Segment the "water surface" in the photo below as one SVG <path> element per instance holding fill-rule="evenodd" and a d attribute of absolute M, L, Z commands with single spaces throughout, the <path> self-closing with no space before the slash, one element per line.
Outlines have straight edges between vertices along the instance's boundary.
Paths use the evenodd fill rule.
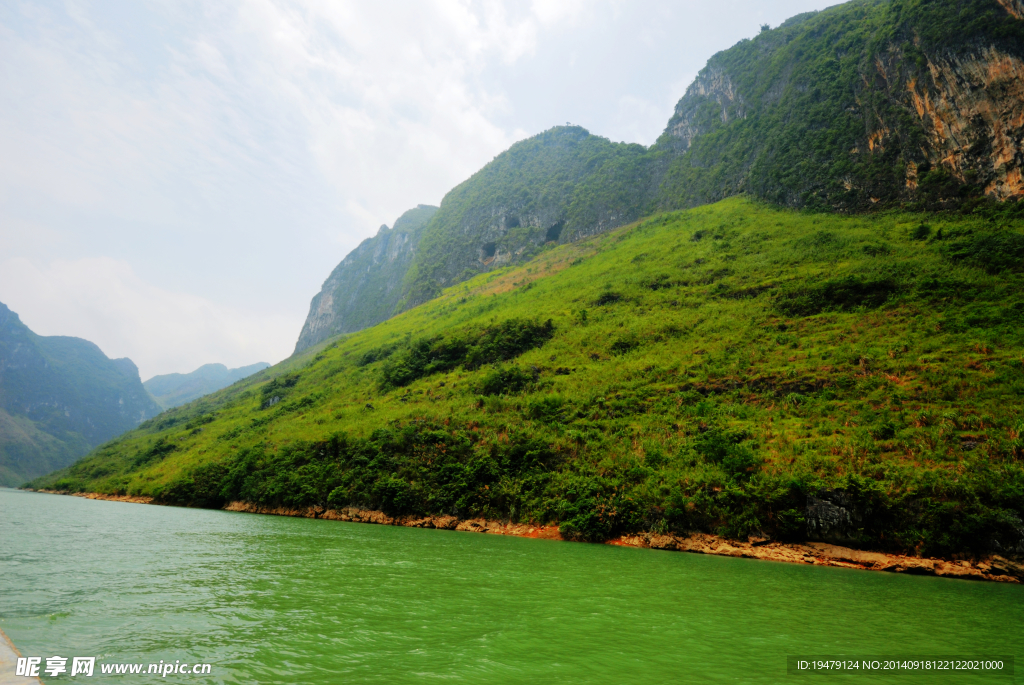
<path fill-rule="evenodd" d="M 999 584 L 888 574 L 606 546 L 99 501 L 0 489 L 0 625 L 25 655 L 98 656 L 100 662 L 202 661 L 213 664 L 212 676 L 167 676 L 163 682 L 254 683 L 739 683 L 1024 682 L 1022 675 L 943 679 L 932 674 L 904 680 L 860 675 L 828 678 L 786 675 L 787 654 L 1010 654 L 1024 668 L 1024 587 Z M 154 675 L 100 676 L 89 679 L 58 677 L 54 682 L 152 682 Z"/>

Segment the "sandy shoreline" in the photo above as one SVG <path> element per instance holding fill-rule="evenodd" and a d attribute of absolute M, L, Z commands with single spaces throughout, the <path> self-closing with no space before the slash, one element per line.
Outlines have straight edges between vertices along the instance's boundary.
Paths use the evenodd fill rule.
<path fill-rule="evenodd" d="M 683 536 L 644 533 L 616 538 L 605 542 L 612 545 L 718 555 L 784 562 L 987 581 L 1017 583 L 1024 581 L 1024 565 L 996 555 L 979 561 L 953 560 L 926 558 L 857 550 L 821 542 L 808 542 L 800 544 L 759 541 L 752 539 L 746 542 L 700 533 Z M 459 519 L 453 516 L 392 517 L 382 512 L 350 508 L 337 510 L 312 507 L 301 509 L 279 507 L 269 508 L 242 502 L 232 502 L 223 508 L 228 511 L 448 530 L 452 530 L 544 539 L 563 540 L 557 526 L 506 523 L 483 519 Z M 153 504 L 153 498 L 95 493 L 69 493 L 39 490 L 51 494 L 66 494 L 91 499 L 147 504 Z"/>

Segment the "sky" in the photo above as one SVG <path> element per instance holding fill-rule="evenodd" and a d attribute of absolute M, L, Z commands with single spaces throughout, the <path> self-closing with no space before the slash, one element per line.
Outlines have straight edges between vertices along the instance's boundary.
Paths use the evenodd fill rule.
<path fill-rule="evenodd" d="M 675 104 L 711 55 L 794 15 L 836 4 L 814 0 L 542 0 L 444 1 L 286 0 L 4 0 L 0 9 L 0 299 L 40 335 L 70 335 L 93 341 L 110 357 L 131 357 L 144 379 L 216 362 L 235 367 L 261 361 L 276 363 L 291 354 L 312 299 L 336 264 L 354 247 L 416 204 L 439 204 L 444 194 L 518 140 L 568 122 L 613 140 L 651 145 L 665 127 Z"/>

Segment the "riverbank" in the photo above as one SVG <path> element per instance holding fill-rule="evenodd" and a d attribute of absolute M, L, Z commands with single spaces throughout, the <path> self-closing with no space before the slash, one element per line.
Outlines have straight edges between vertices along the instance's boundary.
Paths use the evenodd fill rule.
<path fill-rule="evenodd" d="M 821 542 L 789 543 L 773 542 L 752 538 L 745 542 L 702 533 L 683 536 L 649 533 L 623 536 L 604 542 L 611 545 L 747 558 L 781 562 L 944 577 L 997 582 L 1020 583 L 1024 580 L 1024 564 L 996 555 L 977 561 L 926 558 L 859 550 Z M 429 528 L 543 539 L 562 540 L 558 526 L 507 523 L 483 519 L 460 519 L 454 516 L 393 517 L 382 512 L 349 507 L 337 510 L 314 507 L 302 508 L 266 507 L 235 501 L 223 508 L 227 511 L 410 527 Z M 72 493 L 38 490 L 50 494 L 74 495 L 81 498 L 157 505 L 153 498 L 95 493 Z"/>
<path fill-rule="evenodd" d="M 17 660 L 22 656 L 8 636 L 0 629 L 0 685 L 43 685 L 38 677 L 20 676 L 16 674 Z"/>

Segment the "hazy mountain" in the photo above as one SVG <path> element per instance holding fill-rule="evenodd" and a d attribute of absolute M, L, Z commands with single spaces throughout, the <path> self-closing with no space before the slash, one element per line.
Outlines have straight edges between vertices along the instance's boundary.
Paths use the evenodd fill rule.
<path fill-rule="evenodd" d="M 94 343 L 79 338 L 58 336 L 46 337 L 37 335 L 22 323 L 16 314 L 0 302 L 0 484 L 11 486 L 68 464 L 98 445 L 132 428 L 161 410 L 141 385 L 137 366 L 129 359 L 108 359 Z"/>
<path fill-rule="evenodd" d="M 254 364 L 229 370 L 225 365 L 216 363 L 204 365 L 189 374 L 175 373 L 155 376 L 144 382 L 143 386 L 162 408 L 176 407 L 230 385 L 270 366 L 267 362 L 259 362 Z"/>

